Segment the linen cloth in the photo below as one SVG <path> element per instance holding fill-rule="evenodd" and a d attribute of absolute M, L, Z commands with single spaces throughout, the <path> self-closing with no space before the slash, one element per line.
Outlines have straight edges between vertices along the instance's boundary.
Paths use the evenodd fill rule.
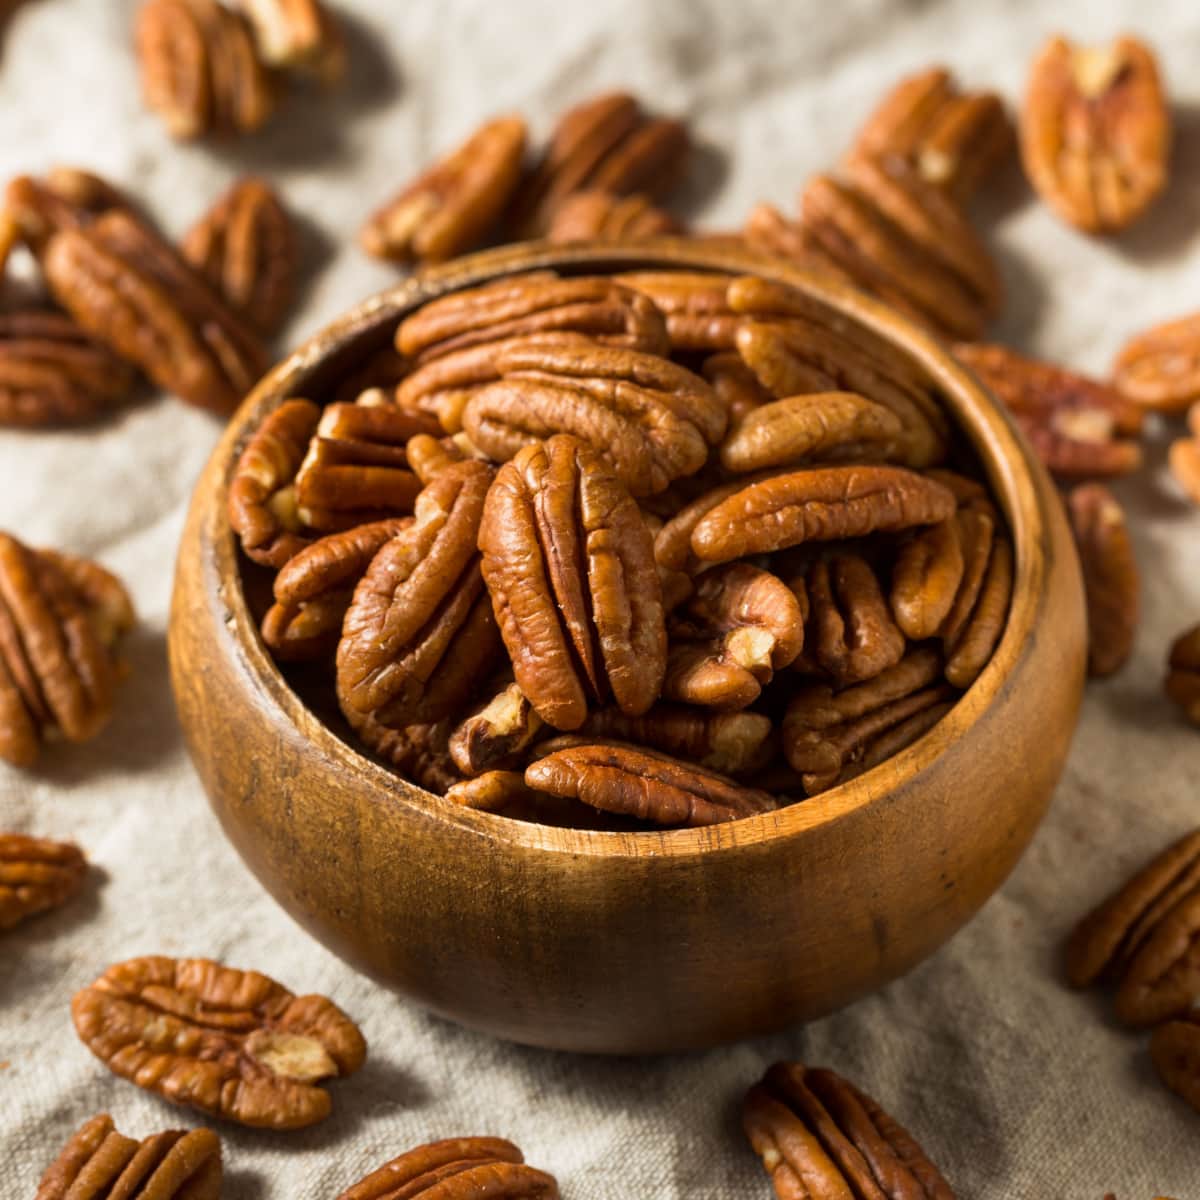
<path fill-rule="evenodd" d="M 597 1060 L 509 1046 L 432 1017 L 351 971 L 290 922 L 225 843 L 183 749 L 168 686 L 164 641 L 174 553 L 191 487 L 219 432 L 214 419 L 161 396 L 83 432 L 0 433 L 0 524 L 28 540 L 97 556 L 131 585 L 141 617 L 114 723 L 92 744 L 50 748 L 35 773 L 0 769 L 0 828 L 78 840 L 94 865 L 84 896 L 0 940 L 0 1198 L 31 1197 L 41 1171 L 84 1119 L 106 1110 L 128 1136 L 201 1122 L 108 1073 L 73 1035 L 68 1000 L 109 963 L 139 954 L 203 955 L 267 972 L 295 990 L 327 993 L 362 1025 L 371 1053 L 361 1074 L 333 1085 L 334 1115 L 307 1133 L 269 1134 L 221 1124 L 230 1198 L 331 1197 L 383 1161 L 426 1139 L 488 1132 L 515 1139 L 532 1163 L 555 1173 L 568 1200 L 769 1196 L 769 1188 L 738 1127 L 740 1095 L 774 1058 L 833 1065 L 875 1096 L 916 1135 L 965 1199 L 992 1200 L 1200 1198 L 1200 1118 L 1156 1083 L 1142 1037 L 1117 1029 L 1104 997 L 1069 993 L 1060 981 L 1059 945 L 1075 920 L 1130 871 L 1199 820 L 1200 743 L 1160 694 L 1164 655 L 1172 635 L 1200 617 L 1200 514 L 1181 498 L 1164 467 L 1165 434 L 1151 435 L 1148 469 L 1116 489 L 1130 510 L 1144 581 L 1144 616 L 1133 660 L 1115 680 L 1090 686 L 1074 750 L 1051 813 L 1017 871 L 974 921 L 936 956 L 884 991 L 809 1027 L 700 1054 L 653 1060 Z M 708 227 L 734 228 L 759 198 L 789 210 L 804 179 L 833 163 L 882 91 L 904 72 L 944 60 L 972 87 L 994 86 L 1015 101 L 1034 51 L 1051 31 L 1100 40 L 1128 28 L 1149 38 L 1161 55 L 1178 127 L 1171 189 L 1127 236 L 1093 241 L 1059 225 L 1012 168 L 984 209 L 985 229 L 1001 256 L 1010 294 L 998 337 L 1101 375 L 1129 332 L 1200 307 L 1200 7 L 1192 0 L 924 0 L 842 0 L 838 5 L 714 0 L 335 2 L 350 35 L 350 78 L 337 94 L 295 93 L 262 135 L 230 144 L 175 145 L 140 103 L 132 47 L 133 0 L 36 0 L 17 9 L 0 48 L 0 162 L 4 177 L 65 162 L 93 168 L 129 187 L 172 234 L 180 234 L 234 177 L 250 169 L 270 177 L 304 221 L 308 287 L 279 346 L 281 352 L 396 276 L 364 257 L 352 240 L 364 213 L 489 114 L 524 111 L 540 137 L 561 108 L 605 87 L 631 87 L 661 111 L 687 117 L 705 148 L 689 199 Z"/>

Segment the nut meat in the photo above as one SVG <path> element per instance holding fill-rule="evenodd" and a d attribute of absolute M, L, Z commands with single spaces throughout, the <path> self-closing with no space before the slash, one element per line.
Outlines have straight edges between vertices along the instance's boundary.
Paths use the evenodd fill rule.
<path fill-rule="evenodd" d="M 86 876 L 87 864 L 82 852 L 73 844 L 14 833 L 0 833 L 0 930 L 10 929 L 29 917 L 62 905 L 80 891 Z"/>
<path fill-rule="evenodd" d="M 1200 312 L 1155 327 L 1131 339 L 1120 352 L 1114 365 L 1114 383 L 1119 392 L 1133 403 L 1148 409 L 1172 413 L 1181 412 L 1200 399 Z"/>

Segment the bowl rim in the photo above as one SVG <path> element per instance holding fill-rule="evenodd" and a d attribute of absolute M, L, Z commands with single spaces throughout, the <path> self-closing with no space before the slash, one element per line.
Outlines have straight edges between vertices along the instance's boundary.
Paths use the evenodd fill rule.
<path fill-rule="evenodd" d="M 313 334 L 263 376 L 237 409 L 211 456 L 202 480 L 217 474 L 202 517 L 202 551 L 212 554 L 203 575 L 215 579 L 231 642 L 251 680 L 301 736 L 312 739 L 327 758 L 345 761 L 364 774 L 364 785 L 430 818 L 456 825 L 468 834 L 524 848 L 579 857 L 680 858 L 763 845 L 846 819 L 917 776 L 980 720 L 1024 659 L 1043 599 L 1048 568 L 1049 480 L 1005 410 L 933 334 L 891 308 L 845 283 L 751 251 L 676 236 L 627 243 L 595 241 L 561 244 L 529 242 L 484 251 L 421 270 L 361 302 Z M 759 815 L 699 828 L 621 832 L 569 829 L 512 819 L 458 805 L 405 779 L 342 738 L 303 702 L 265 648 L 247 602 L 236 540 L 226 518 L 228 484 L 245 441 L 267 413 L 286 398 L 304 393 L 294 386 L 332 353 L 438 296 L 491 281 L 502 275 L 558 268 L 578 275 L 588 268 L 604 273 L 659 270 L 761 275 L 799 288 L 821 303 L 876 333 L 922 367 L 943 395 L 956 426 L 974 448 L 1011 531 L 1015 554 L 1013 595 L 1005 628 L 984 670 L 948 713 L 916 742 L 861 775 L 810 798 Z"/>

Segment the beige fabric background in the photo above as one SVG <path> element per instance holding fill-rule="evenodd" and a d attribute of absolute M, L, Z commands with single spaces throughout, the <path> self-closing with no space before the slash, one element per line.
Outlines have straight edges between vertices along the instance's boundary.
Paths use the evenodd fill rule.
<path fill-rule="evenodd" d="M 600 1061 L 514 1048 L 432 1018 L 355 975 L 291 924 L 224 843 L 182 749 L 167 682 L 164 636 L 173 557 L 190 488 L 219 431 L 212 420 L 165 397 L 132 409 L 95 431 L 0 435 L 0 524 L 28 539 L 98 555 L 131 583 L 142 618 L 118 715 L 100 741 L 50 753 L 36 774 L 0 769 L 0 828 L 78 839 L 96 866 L 83 898 L 5 937 L 0 948 L 0 1198 L 25 1197 L 69 1133 L 99 1110 L 135 1137 L 194 1119 L 108 1074 L 73 1036 L 68 997 L 112 961 L 147 952 L 207 955 L 268 972 L 295 989 L 326 992 L 362 1023 L 372 1051 L 362 1074 L 335 1087 L 335 1116 L 307 1134 L 271 1135 L 222 1126 L 231 1198 L 330 1197 L 385 1159 L 427 1138 L 489 1131 L 515 1138 L 532 1162 L 556 1172 L 569 1200 L 767 1196 L 767 1186 L 737 1127 L 738 1098 L 770 1060 L 787 1055 L 836 1066 L 875 1095 L 917 1134 L 963 1197 L 990 1200 L 1200 1197 L 1200 1118 L 1156 1086 L 1143 1040 L 1116 1029 L 1102 998 L 1069 994 L 1058 981 L 1057 947 L 1073 920 L 1128 870 L 1199 819 L 1200 740 L 1178 722 L 1159 692 L 1168 639 L 1200 615 L 1200 513 L 1184 504 L 1163 468 L 1162 438 L 1150 448 L 1151 468 L 1119 489 L 1132 511 L 1145 582 L 1145 616 L 1134 660 L 1117 679 L 1089 690 L 1082 726 L 1052 813 L 1018 871 L 976 920 L 939 955 L 887 990 L 809 1028 L 704 1054 L 656 1061 Z M 312 282 L 284 338 L 291 344 L 394 277 L 350 244 L 364 210 L 489 113 L 516 106 L 543 132 L 559 108 L 605 86 L 627 85 L 690 121 L 708 147 L 696 198 L 712 225 L 735 225 L 759 197 L 788 207 L 805 176 L 833 161 L 881 89 L 903 71 L 945 58 L 972 84 L 993 84 L 1015 98 L 1034 48 L 1053 27 L 1096 38 L 1132 27 L 1161 51 L 1179 126 L 1173 186 L 1148 219 L 1122 239 L 1094 243 L 1059 226 L 1012 175 L 992 203 L 991 228 L 1012 290 L 1003 334 L 1028 348 L 1101 373 L 1129 331 L 1200 306 L 1200 9 L 1193 0 L 923 0 L 839 0 L 839 4 L 667 0 L 337 1 L 351 31 L 351 80 L 335 98 L 297 97 L 263 137 L 229 146 L 175 146 L 139 104 L 129 38 L 134 0 L 34 0 L 17 12 L 0 49 L 0 165 L 3 176 L 64 161 L 101 169 L 145 199 L 170 232 L 179 233 L 238 172 L 267 173 L 305 221 Z"/>

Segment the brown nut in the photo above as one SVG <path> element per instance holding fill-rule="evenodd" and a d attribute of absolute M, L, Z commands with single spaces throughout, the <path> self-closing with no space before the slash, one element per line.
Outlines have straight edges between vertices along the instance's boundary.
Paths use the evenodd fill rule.
<path fill-rule="evenodd" d="M 248 1126 L 290 1130 L 310 1125 L 330 1114 L 330 1094 L 317 1085 L 324 1079 L 351 1074 L 362 1066 L 367 1049 L 358 1028 L 329 999 L 314 995 L 298 997 L 261 973 L 231 969 L 209 960 L 147 956 L 116 964 L 72 998 L 72 1018 L 80 1038 L 114 1073 L 169 1100 Z"/>
<path fill-rule="evenodd" d="M 485 703 L 459 723 L 450 737 L 449 752 L 456 766 L 465 776 L 477 776 L 496 769 L 518 765 L 542 727 L 542 722 L 530 701 L 513 681 L 501 688 Z"/>
<path fill-rule="evenodd" d="M 482 1200 L 558 1200 L 559 1192 L 554 1177 L 524 1164 L 522 1152 L 512 1143 L 500 1138 L 470 1137 L 444 1140 L 417 1147 L 389 1161 L 340 1194 L 338 1200 Z"/>
<path fill-rule="evenodd" d="M 1169 698 L 1183 709 L 1184 715 L 1192 723 L 1200 726 L 1200 626 L 1196 626 L 1180 635 L 1173 644 L 1169 656 L 1165 689 Z"/>
<path fill-rule="evenodd" d="M 955 638 L 943 637 L 946 660 L 945 678 L 956 687 L 964 690 L 972 684 L 987 664 L 1006 626 L 1014 585 L 1014 555 L 1012 545 L 1006 536 L 1000 535 L 994 539 L 975 603 L 965 623 Z"/>
<path fill-rule="evenodd" d="M 692 530 L 691 549 L 700 559 L 713 563 L 782 549 L 812 541 L 845 540 L 877 531 L 890 532 L 944 520 L 957 510 L 953 495 L 942 484 L 904 468 L 888 466 L 841 466 L 788 472 L 744 487 L 709 511 Z"/>
<path fill-rule="evenodd" d="M 676 271 L 643 271 L 621 274 L 613 277 L 619 282 L 649 297 L 664 315 L 672 352 L 733 350 L 739 317 L 729 306 L 726 293 L 732 276 L 711 273 Z"/>
<path fill-rule="evenodd" d="M 320 419 L 321 410 L 308 400 L 290 399 L 268 414 L 251 438 L 237 461 L 228 490 L 228 520 L 246 555 L 265 566 L 279 568 L 311 542 L 299 514 L 295 490 L 295 478 Z"/>
<path fill-rule="evenodd" d="M 761 202 L 751 210 L 743 230 L 743 238 L 749 248 L 766 257 L 785 260 L 812 272 L 830 277 L 844 283 L 854 283 L 853 278 L 823 247 L 811 231 L 799 222 L 787 218 L 773 205 Z"/>
<path fill-rule="evenodd" d="M 449 739 L 453 726 L 453 719 L 445 719 L 430 723 L 409 724 L 398 730 L 380 724 L 374 717 L 351 714 L 349 720 L 357 736 L 377 757 L 425 790 L 441 795 L 462 779 L 449 754 Z"/>
<path fill-rule="evenodd" d="M 743 1127 L 753 1148 L 759 1154 L 780 1200 L 806 1197 L 839 1200 L 861 1197 L 876 1200 L 954 1200 L 955 1193 L 913 1137 L 872 1099 L 833 1071 L 784 1062 L 774 1064 L 747 1094 L 743 1106 Z"/>
<path fill-rule="evenodd" d="M 137 208 L 123 192 L 102 177 L 78 168 L 60 166 L 52 168 L 42 177 L 18 176 L 10 181 L 5 189 L 3 213 L 10 223 L 7 236 L 22 242 L 40 259 L 52 234 L 65 229 L 81 229 L 106 212 L 117 208 L 137 215 Z"/>
<path fill-rule="evenodd" d="M 1200 312 L 1155 327 L 1131 339 L 1120 352 L 1114 365 L 1114 383 L 1119 392 L 1133 403 L 1147 409 L 1172 413 L 1181 412 L 1200 399 Z"/>
<path fill-rule="evenodd" d="M 1196 1111 L 1200 1113 L 1200 1024 L 1192 1020 L 1168 1021 L 1155 1029 L 1150 1041 L 1150 1054 L 1159 1077 L 1168 1088 L 1183 1099 Z"/>
<path fill-rule="evenodd" d="M 217 1135 L 208 1129 L 170 1130 L 144 1138 L 140 1143 L 117 1132 L 110 1116 L 101 1114 L 88 1121 L 74 1134 L 40 1180 L 35 1200 L 101 1200 L 106 1197 L 141 1200 L 219 1200 L 222 1178 L 221 1149 Z"/>
<path fill-rule="evenodd" d="M 244 13 L 252 28 L 256 46 L 263 61 L 268 65 L 310 74 L 326 87 L 341 81 L 346 65 L 346 49 L 340 29 L 321 0 L 237 0 L 237 7 Z"/>
<path fill-rule="evenodd" d="M 298 263 L 298 247 L 292 220 L 278 195 L 264 180 L 246 176 L 235 183 L 186 234 L 180 246 L 184 258 L 201 274 L 229 306 L 265 337 L 275 333 L 284 321 L 294 296 Z"/>
<path fill-rule="evenodd" d="M 646 711 L 658 696 L 665 667 L 666 641 L 661 593 L 650 534 L 635 503 L 595 452 L 573 438 L 559 436 L 531 445 L 500 470 L 489 493 L 479 536 L 484 575 L 518 685 L 543 720 L 559 729 L 577 729 L 586 717 L 589 700 L 601 701 L 610 694 L 623 711 L 635 715 Z"/>
<path fill-rule="evenodd" d="M 920 641 L 936 636 L 949 615 L 962 582 L 965 564 L 957 517 L 953 517 L 918 531 L 900 547 L 893 567 L 890 605 L 897 625 L 909 640 Z"/>
<path fill-rule="evenodd" d="M 1122 667 L 1132 652 L 1140 615 L 1140 578 L 1125 515 L 1115 497 L 1103 485 L 1091 484 L 1075 488 L 1068 498 L 1067 506 L 1083 571 L 1087 603 L 1089 658 L 1089 672 L 1094 676 L 1109 676 Z"/>
<path fill-rule="evenodd" d="M 0 930 L 10 929 L 29 917 L 64 904 L 81 890 L 87 872 L 87 862 L 79 848 L 73 844 L 14 833 L 0 833 Z"/>
<path fill-rule="evenodd" d="M 416 498 L 413 523 L 397 534 L 379 550 L 357 587 L 345 618 L 337 655 L 337 690 L 339 705 L 352 724 L 367 717 L 390 728 L 437 722 L 466 700 L 497 654 L 500 644 L 482 577 L 476 544 L 492 471 L 481 463 L 465 462 L 443 472 Z"/>
<path fill-rule="evenodd" d="M 129 397 L 134 385 L 134 374 L 128 365 L 112 355 L 102 344 L 93 340 L 66 315 L 51 312 L 27 311 L 0 315 L 0 426 L 33 427 L 70 425 L 91 421 Z"/>
<path fill-rule="evenodd" d="M 1106 46 L 1084 47 L 1057 36 L 1048 41 L 1032 64 L 1020 120 L 1021 151 L 1026 173 L 1038 194 L 1063 220 L 1088 233 L 1116 232 L 1135 221 L 1165 186 L 1171 133 L 1169 114 L 1154 55 L 1142 41 L 1125 35 Z"/>
<path fill-rule="evenodd" d="M 702 367 L 703 377 L 708 381 L 717 397 L 728 412 L 728 430 L 732 433 L 748 414 L 760 407 L 773 401 L 776 397 L 759 382 L 758 378 L 738 353 L 734 352 L 713 354 L 705 360 Z"/>
<path fill-rule="evenodd" d="M 764 792 L 743 788 L 724 776 L 680 762 L 668 756 L 618 742 L 577 745 L 559 750 L 537 760 L 525 770 L 526 785 L 553 795 L 576 799 L 602 811 L 635 817 L 662 826 L 700 827 L 770 811 L 776 806 L 773 798 Z"/>
<path fill-rule="evenodd" d="M 678 222 L 667 212 L 657 207 L 644 195 L 622 196 L 605 191 L 595 190 L 577 192 L 564 199 L 554 214 L 546 234 L 547 240 L 554 243 L 601 239 L 606 240 L 627 241 L 681 232 Z"/>
<path fill-rule="evenodd" d="M 1117 990 L 1114 1007 L 1118 1019 L 1127 1024 L 1139 1027 L 1148 1027 L 1193 1013 L 1200 1002 L 1200 885 L 1185 895 L 1157 921 L 1128 966 Z"/>
<path fill-rule="evenodd" d="M 441 262 L 479 246 L 500 218 L 520 182 L 527 129 L 522 117 L 510 115 L 493 119 L 479 128 L 457 149 L 430 167 L 367 220 L 358 236 L 363 249 L 372 256 L 399 262 Z"/>

